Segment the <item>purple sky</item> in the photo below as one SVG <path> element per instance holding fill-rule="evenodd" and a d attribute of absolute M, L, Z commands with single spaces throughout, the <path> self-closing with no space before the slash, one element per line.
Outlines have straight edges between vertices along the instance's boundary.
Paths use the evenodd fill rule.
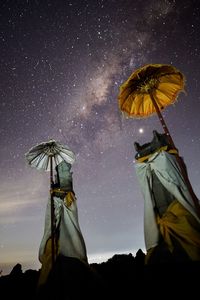
<path fill-rule="evenodd" d="M 45 210 L 49 192 L 49 173 L 36 171 L 27 166 L 24 155 L 34 145 L 52 138 L 68 145 L 76 154 L 76 161 L 73 167 L 74 188 L 77 198 L 80 226 L 85 240 L 90 263 L 105 260 L 116 253 L 134 253 L 140 248 L 145 251 L 143 228 L 143 199 L 135 173 L 134 166 L 135 151 L 133 147 L 134 140 L 141 143 L 150 142 L 153 129 L 163 132 L 156 116 L 145 119 L 124 119 L 119 111 L 117 98 L 120 86 L 134 70 L 146 64 L 153 63 L 171 64 L 179 69 L 186 77 L 186 94 L 181 93 L 176 103 L 165 110 L 163 114 L 175 143 L 186 163 L 194 191 L 200 197 L 199 177 L 200 163 L 199 159 L 200 133 L 200 93 L 198 83 L 200 76 L 200 2 L 193 0 L 148 0 L 140 1 L 123 0 L 41 1 L 37 0 L 17 1 L 8 0 L 1 3 L 0 18 L 0 39 L 1 55 L 0 90 L 1 94 L 0 107 L 1 172 L 0 183 L 0 268 L 6 275 L 17 262 L 21 263 L 24 270 L 28 268 L 37 269 L 41 266 L 38 259 L 39 245 L 43 234 Z"/>

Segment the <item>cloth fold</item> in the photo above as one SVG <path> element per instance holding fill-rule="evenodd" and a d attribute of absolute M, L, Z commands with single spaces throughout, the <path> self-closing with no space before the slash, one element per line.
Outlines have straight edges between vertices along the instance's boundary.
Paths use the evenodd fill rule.
<path fill-rule="evenodd" d="M 157 217 L 158 226 L 163 238 L 169 249 L 172 254 L 176 246 L 173 241 L 176 240 L 180 244 L 187 254 L 191 260 L 200 260 L 200 225 L 189 211 L 184 208 L 176 199 L 169 206 L 166 212 L 161 218 Z"/>
<path fill-rule="evenodd" d="M 176 199 L 194 218 L 196 222 L 200 224 L 200 220 L 196 212 L 192 198 L 183 177 L 178 163 L 175 156 L 171 154 L 166 151 L 157 151 L 152 155 L 144 162 L 137 162 L 136 160 L 135 166 L 136 174 L 138 178 L 141 189 L 144 199 L 144 229 L 145 243 L 147 251 L 152 248 L 159 244 L 160 230 L 157 221 L 157 216 L 155 206 L 155 192 L 153 186 L 153 173 L 159 180 L 161 185 L 173 196 L 174 200 Z"/>
<path fill-rule="evenodd" d="M 55 228 L 55 253 L 56 259 L 60 255 L 67 257 L 76 258 L 84 263 L 88 264 L 86 247 L 82 233 L 79 225 L 78 216 L 78 211 L 76 202 L 76 198 L 73 192 L 67 192 L 64 199 L 57 197 L 53 196 L 54 202 Z M 52 266 L 52 262 L 51 235 L 51 199 L 49 198 L 46 209 L 45 220 L 44 233 L 40 244 L 39 251 L 39 259 L 42 264 L 38 285 L 38 287 L 42 285 L 46 282 Z"/>

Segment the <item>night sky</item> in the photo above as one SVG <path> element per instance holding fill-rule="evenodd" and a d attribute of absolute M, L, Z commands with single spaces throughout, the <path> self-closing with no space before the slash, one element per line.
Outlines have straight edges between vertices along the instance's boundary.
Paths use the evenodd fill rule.
<path fill-rule="evenodd" d="M 199 158 L 200 136 L 200 90 L 198 82 L 200 77 L 200 2 L 196 0 L 133 0 L 75 0 L 71 1 L 35 0 L 3 0 L 0 5 L 0 136 L 1 143 L 0 202 L 0 268 L 5 275 L 18 262 L 22 264 L 23 270 L 40 268 L 38 257 L 39 245 L 43 234 L 46 205 L 49 194 L 49 173 L 30 168 L 25 161 L 25 153 L 34 145 L 52 138 L 68 146 L 76 155 L 76 161 L 72 167 L 74 188 L 77 198 L 80 225 L 86 244 L 89 262 L 105 261 L 116 253 L 134 253 L 140 248 L 145 252 L 143 226 L 143 199 L 134 169 L 134 142 L 145 143 L 151 141 L 153 128 L 162 133 L 161 125 L 156 115 L 146 119 L 125 119 L 119 110 L 117 99 L 120 85 L 138 68 L 151 63 L 171 64 L 179 69 L 186 77 L 186 93 L 181 93 L 176 103 L 166 108 L 163 114 L 176 146 L 185 161 L 194 191 L 200 198 L 200 162 Z"/>

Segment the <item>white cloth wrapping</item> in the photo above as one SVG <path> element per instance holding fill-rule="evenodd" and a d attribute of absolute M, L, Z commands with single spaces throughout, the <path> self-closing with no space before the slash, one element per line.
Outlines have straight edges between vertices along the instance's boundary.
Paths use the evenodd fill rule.
<path fill-rule="evenodd" d="M 144 235 L 146 248 L 147 250 L 158 245 L 159 232 L 156 221 L 154 209 L 154 200 L 152 190 L 152 169 L 155 173 L 159 179 L 162 184 L 174 197 L 177 200 L 196 218 L 199 223 L 200 219 L 197 215 L 193 200 L 189 192 L 184 180 L 179 166 L 175 156 L 165 151 L 160 151 L 162 152 L 157 152 L 150 157 L 147 162 L 136 162 L 135 165 L 136 174 L 138 178 L 144 199 Z"/>
<path fill-rule="evenodd" d="M 63 200 L 57 197 L 54 197 L 54 211 L 56 228 L 58 228 L 59 232 L 59 253 L 67 257 L 74 257 L 86 262 L 87 262 L 87 255 L 85 243 L 82 235 L 78 220 L 78 212 L 76 202 L 76 200 L 73 201 L 69 208 L 64 204 Z M 51 236 L 51 199 L 49 198 L 46 209 L 44 233 L 40 244 L 39 251 L 39 258 L 40 262 L 44 253 L 46 244 L 48 240 Z"/>

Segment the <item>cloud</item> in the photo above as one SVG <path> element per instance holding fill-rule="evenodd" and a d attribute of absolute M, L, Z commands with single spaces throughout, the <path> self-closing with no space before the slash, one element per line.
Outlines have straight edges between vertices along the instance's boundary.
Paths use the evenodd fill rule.
<path fill-rule="evenodd" d="M 2 182 L 0 186 L 1 191 L 0 208 L 0 224 L 12 222 L 10 223 L 21 221 L 25 217 L 21 218 L 21 216 L 25 210 L 29 209 L 29 213 L 26 213 L 26 219 L 32 218 L 31 213 L 32 212 L 31 208 L 37 205 L 42 203 L 44 198 L 43 193 L 47 193 L 44 189 L 46 189 L 46 185 L 44 180 L 41 180 L 41 177 L 34 178 L 29 174 L 24 174 L 24 176 L 17 180 L 13 178 L 8 182 Z M 46 200 L 48 196 L 44 199 Z"/>
<path fill-rule="evenodd" d="M 14 202 L 10 194 L 8 194 L 6 198 L 4 194 L 4 198 L 2 202 L 1 200 L 0 207 L 0 215 L 16 212 L 22 210 L 26 205 L 26 207 L 30 205 L 30 202 L 27 203 L 27 200 L 19 198 L 14 197 Z"/>
<path fill-rule="evenodd" d="M 17 212 L 18 214 L 17 210 L 14 215 L 13 212 L 8 215 L 7 214 L 0 216 L 0 224 L 3 225 L 7 225 L 19 223 L 30 222 L 35 222 L 41 219 L 39 215 L 29 215 L 26 210 L 26 214 L 22 214 L 18 215 Z M 24 211 L 19 211 L 22 212 Z"/>

